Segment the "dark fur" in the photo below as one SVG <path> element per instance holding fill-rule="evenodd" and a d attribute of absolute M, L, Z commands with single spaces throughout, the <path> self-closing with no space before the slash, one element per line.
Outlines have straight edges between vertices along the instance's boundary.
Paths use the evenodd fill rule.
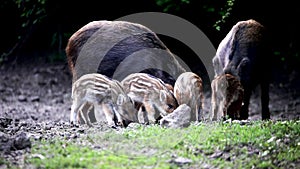
<path fill-rule="evenodd" d="M 107 76 L 111 78 L 113 75 L 116 69 L 121 63 L 124 59 L 135 52 L 148 48 L 153 48 L 165 50 L 168 53 L 166 57 L 170 57 L 172 63 L 172 60 L 176 60 L 172 53 L 168 49 L 158 37 L 156 34 L 149 29 L 141 25 L 133 23 L 127 22 L 112 21 L 109 26 L 108 25 L 108 21 L 95 21 L 86 25 L 73 34 L 69 40 L 66 49 L 66 53 L 70 70 L 72 72 L 73 78 L 77 79 L 75 69 L 74 69 L 76 62 L 78 56 L 82 48 L 91 36 L 96 32 L 107 26 L 111 28 L 116 28 L 115 31 L 119 34 L 128 34 L 129 30 L 134 30 L 134 33 L 131 32 L 129 36 L 116 44 L 106 53 L 98 67 L 97 73 L 100 73 Z M 167 73 L 162 70 L 157 69 L 149 69 L 141 71 L 147 73 L 159 78 L 165 82 L 169 84 L 174 85 L 176 78 Z M 134 63 L 130 63 L 126 68 L 128 67 L 130 73 L 130 67 L 135 66 L 146 64 L 147 66 L 147 58 L 142 58 L 144 59 L 134 61 Z M 178 63 L 174 61 L 171 69 L 173 72 L 177 72 L 181 73 L 185 71 Z M 107 37 L 113 38 L 115 37 L 109 37 L 112 35 L 107 35 Z M 165 65 L 158 65 L 159 68 Z"/>
<path fill-rule="evenodd" d="M 112 77 L 118 65 L 127 57 L 133 53 L 137 51 L 149 48 L 156 48 L 164 50 L 167 50 L 167 47 L 160 41 L 157 38 L 154 34 L 150 33 L 145 33 L 141 34 L 133 35 L 129 37 L 124 39 L 111 48 L 104 57 L 99 66 L 97 72 L 101 74 L 105 74 L 110 77 Z M 149 70 L 146 72 L 154 76 L 156 75 L 157 77 L 156 70 Z M 161 79 L 163 77 L 162 73 L 161 75 Z"/>
<path fill-rule="evenodd" d="M 254 20 L 248 20 L 239 22 L 235 25 L 224 39 L 220 44 L 218 48 L 217 53 L 213 60 L 213 64 L 215 69 L 216 76 L 223 74 L 231 74 L 238 77 L 242 85 L 244 90 L 244 94 L 243 105 L 241 109 L 240 116 L 241 119 L 247 119 L 249 115 L 248 110 L 251 94 L 254 89 L 259 83 L 261 87 L 262 119 L 270 119 L 270 114 L 268 106 L 269 102 L 269 75 L 270 67 L 268 45 L 266 40 L 267 36 L 265 28 L 259 23 Z M 225 61 L 228 59 L 228 62 Z"/>

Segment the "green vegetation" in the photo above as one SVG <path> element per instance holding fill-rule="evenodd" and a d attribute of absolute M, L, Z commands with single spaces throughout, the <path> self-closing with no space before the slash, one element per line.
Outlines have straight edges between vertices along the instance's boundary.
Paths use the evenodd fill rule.
<path fill-rule="evenodd" d="M 8 56 L 11 55 L 26 42 L 31 35 L 36 25 L 42 21 L 47 15 L 46 8 L 46 0 L 16 0 L 14 1 L 4 0 L 0 6 L 0 10 L 6 11 L 8 9 L 7 8 L 12 11 L 15 12 L 16 18 L 13 19 L 17 19 L 16 28 L 19 32 L 15 34 L 17 36 L 15 37 L 11 37 L 11 38 L 16 40 L 13 46 L 6 52 L 0 53 L 0 63 L 7 59 Z M 10 14 L 7 15 L 10 16 Z"/>
<path fill-rule="evenodd" d="M 13 1 L 9 0 L 4 0 L 0 5 L 0 16 L 6 16 L 1 19 L 6 19 L 14 24 L 6 25 L 4 33 L 10 35 L 5 44 L 0 47 L 0 64 L 9 58 L 28 50 L 26 45 L 35 45 L 36 47 L 29 50 L 29 51 L 34 52 L 36 48 L 43 44 L 43 50 L 49 52 L 52 57 L 51 52 L 58 53 L 64 53 L 64 48 L 70 35 L 72 35 L 79 26 L 90 21 L 92 17 L 94 20 L 109 19 L 107 20 L 115 19 L 124 15 L 127 15 L 135 12 L 131 10 L 132 5 L 139 6 L 137 1 L 123 3 L 128 6 L 120 5 L 123 13 L 120 13 L 118 8 L 115 7 L 115 4 L 119 4 L 121 1 L 114 1 L 108 4 L 107 8 L 111 8 L 111 4 L 114 8 L 109 15 L 114 16 L 111 18 L 107 16 L 107 12 L 103 13 L 98 12 L 90 13 L 85 11 L 75 15 L 73 11 L 81 10 L 86 8 L 90 11 L 99 10 L 93 7 L 98 5 L 92 1 L 86 1 L 84 5 L 80 5 L 67 1 L 33 0 L 17 0 Z M 206 0 L 202 1 L 194 0 L 149 0 L 147 1 L 140 1 L 139 3 L 153 5 L 154 11 L 157 6 L 158 11 L 176 14 L 181 11 L 182 15 L 188 11 L 194 11 L 193 15 L 187 15 L 188 18 L 198 18 L 203 23 L 218 31 L 222 28 L 224 23 L 230 18 L 231 11 L 234 5 L 234 0 Z M 50 61 L 56 60 L 56 58 L 50 58 Z M 205 15 L 210 16 L 209 20 Z M 140 6 L 137 11 L 141 11 Z M 120 14 L 115 16 L 116 12 Z M 149 10 L 147 7 L 145 11 Z"/>
<path fill-rule="evenodd" d="M 275 122 L 269 121 L 267 122 L 254 122 L 244 125 L 233 123 L 206 123 L 194 124 L 187 128 L 181 129 L 169 129 L 158 126 L 140 126 L 119 131 L 99 132 L 92 130 L 75 141 L 65 140 L 51 140 L 35 142 L 30 155 L 26 155 L 26 162 L 38 167 L 45 168 L 177 168 L 181 167 L 186 168 L 201 168 L 205 167 L 212 168 L 216 167 L 221 168 L 296 168 L 294 165 L 300 162 L 300 121 L 291 121 Z"/>
<path fill-rule="evenodd" d="M 181 11 L 185 8 L 191 7 L 193 5 L 199 6 L 197 7 L 202 10 L 202 12 L 207 14 L 211 16 L 212 15 L 216 15 L 217 19 L 218 18 L 215 22 L 213 26 L 217 31 L 220 31 L 221 29 L 222 24 L 224 24 L 230 16 L 234 5 L 235 0 L 227 0 L 223 1 L 217 0 L 205 0 L 200 2 L 200 4 L 198 0 L 156 0 L 156 4 L 161 7 L 162 7 L 163 12 Z M 196 13 L 199 15 L 200 11 Z"/>
<path fill-rule="evenodd" d="M 219 13 L 221 17 L 222 18 L 217 21 L 216 22 L 213 27 L 217 30 L 220 31 L 221 27 L 221 24 L 226 22 L 226 18 L 227 19 L 230 17 L 232 9 L 234 5 L 234 0 L 227 0 L 227 3 L 223 9 L 222 7 Z"/>

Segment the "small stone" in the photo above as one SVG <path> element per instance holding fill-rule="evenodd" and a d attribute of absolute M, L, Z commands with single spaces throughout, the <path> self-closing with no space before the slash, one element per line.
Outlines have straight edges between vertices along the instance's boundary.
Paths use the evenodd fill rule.
<path fill-rule="evenodd" d="M 32 96 L 30 99 L 31 102 L 39 102 L 40 100 L 39 96 Z"/>
<path fill-rule="evenodd" d="M 209 157 L 212 158 L 216 158 L 214 159 L 219 158 L 223 155 L 223 152 L 222 151 L 218 151 L 214 153 Z"/>
<path fill-rule="evenodd" d="M 31 158 L 38 158 L 42 160 L 46 159 L 44 158 L 46 157 L 40 154 L 33 154 L 32 153 Z"/>
<path fill-rule="evenodd" d="M 1 85 L 0 86 L 0 93 L 5 91 L 5 87 Z"/>
<path fill-rule="evenodd" d="M 191 108 L 185 104 L 183 104 L 181 105 L 171 113 L 164 117 L 160 120 L 160 124 L 162 127 L 179 128 L 188 127 L 190 124 Z"/>
<path fill-rule="evenodd" d="M 70 135 L 70 138 L 73 139 L 78 138 L 78 135 L 74 133 Z"/>
<path fill-rule="evenodd" d="M 21 133 L 14 138 L 14 140 L 12 148 L 16 150 L 19 150 L 24 149 L 28 147 L 30 148 L 31 147 L 31 143 L 29 138 L 26 133 L 23 132 Z"/>
<path fill-rule="evenodd" d="M 52 130 L 50 129 L 54 126 L 49 124 L 47 125 L 45 125 L 45 130 Z"/>
<path fill-rule="evenodd" d="M 22 102 L 26 102 L 27 101 L 27 97 L 23 95 L 19 95 L 18 97 L 18 101 Z"/>
<path fill-rule="evenodd" d="M 177 158 L 171 160 L 170 163 L 175 163 L 173 164 L 180 165 L 189 164 L 193 162 L 191 159 L 181 157 L 177 157 Z"/>

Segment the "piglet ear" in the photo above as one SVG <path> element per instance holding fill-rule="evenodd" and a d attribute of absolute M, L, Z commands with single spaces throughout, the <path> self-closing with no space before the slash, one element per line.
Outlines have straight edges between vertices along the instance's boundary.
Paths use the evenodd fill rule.
<path fill-rule="evenodd" d="M 117 105 L 122 105 L 125 101 L 125 96 L 121 94 L 119 94 L 117 100 Z"/>
<path fill-rule="evenodd" d="M 167 97 L 167 93 L 163 90 L 160 90 L 160 98 L 159 98 L 161 102 L 162 102 L 166 101 Z"/>

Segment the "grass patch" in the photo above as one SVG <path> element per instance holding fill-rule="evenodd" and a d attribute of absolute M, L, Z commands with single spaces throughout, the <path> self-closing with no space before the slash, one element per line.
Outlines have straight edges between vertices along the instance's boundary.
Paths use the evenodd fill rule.
<path fill-rule="evenodd" d="M 42 168 L 181 168 L 215 168 L 297 168 L 293 165 L 300 163 L 300 121 L 270 122 L 272 121 L 264 122 L 258 121 L 247 125 L 215 123 L 202 123 L 182 129 L 172 129 L 162 128 L 156 125 L 150 126 L 141 126 L 134 129 L 125 129 L 121 131 L 103 132 L 91 132 L 80 138 L 80 142 L 61 140 L 56 140 L 42 141 L 34 144 L 31 154 L 26 156 L 26 162 Z"/>

